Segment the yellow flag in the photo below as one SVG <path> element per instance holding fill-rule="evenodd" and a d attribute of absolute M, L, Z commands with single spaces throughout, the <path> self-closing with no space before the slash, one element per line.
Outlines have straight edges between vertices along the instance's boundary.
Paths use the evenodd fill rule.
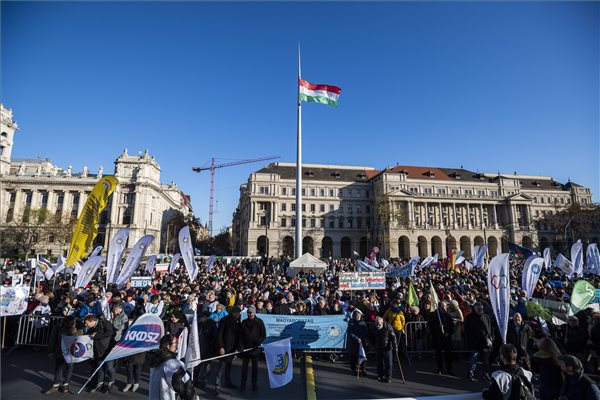
<path fill-rule="evenodd" d="M 97 225 L 101 211 L 104 209 L 108 201 L 108 197 L 112 194 L 118 184 L 118 180 L 112 176 L 104 176 L 94 187 L 86 201 L 76 225 L 71 242 L 67 260 L 64 265 L 69 266 L 73 265 L 89 252 L 93 241 L 98 232 Z"/>

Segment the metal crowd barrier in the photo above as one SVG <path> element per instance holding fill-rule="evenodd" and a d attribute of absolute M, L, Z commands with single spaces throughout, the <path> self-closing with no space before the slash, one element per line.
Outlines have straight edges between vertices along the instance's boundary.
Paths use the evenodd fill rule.
<path fill-rule="evenodd" d="M 28 315 L 21 315 L 18 328 L 17 337 L 15 342 L 15 346 L 24 346 L 47 347 L 48 345 L 53 327 L 64 318 L 60 316 Z"/>

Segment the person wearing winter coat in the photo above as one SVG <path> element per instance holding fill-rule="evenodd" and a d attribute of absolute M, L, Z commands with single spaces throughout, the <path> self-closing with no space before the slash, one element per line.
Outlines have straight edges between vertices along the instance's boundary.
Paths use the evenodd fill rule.
<path fill-rule="evenodd" d="M 114 344 L 114 328 L 110 322 L 104 319 L 99 319 L 95 316 L 91 314 L 85 317 L 84 322 L 86 329 L 86 333 L 93 339 L 94 349 L 94 356 L 91 360 L 91 369 L 92 373 L 96 370 L 104 358 L 109 354 L 111 349 Z M 102 364 L 102 366 L 94 377 L 90 392 L 102 391 L 103 392 L 110 392 L 114 383 L 114 361 L 109 361 Z"/>
<path fill-rule="evenodd" d="M 518 355 L 518 363 L 530 371 L 531 365 L 528 352 L 527 351 L 528 344 L 530 337 L 533 337 L 533 333 L 529 324 L 523 320 L 523 318 L 520 313 L 515 313 L 512 320 L 508 322 L 506 342 L 512 344 L 517 349 Z"/>
<path fill-rule="evenodd" d="M 210 317 L 211 313 L 208 311 L 202 311 L 198 323 L 198 331 L 201 355 L 201 359 L 207 359 L 216 356 L 218 352 L 217 345 L 218 329 L 215 322 Z M 194 376 L 197 384 L 201 387 L 205 387 L 207 382 L 207 378 L 210 372 L 212 362 L 204 362 L 194 367 Z"/>
<path fill-rule="evenodd" d="M 372 330 L 370 339 L 372 345 L 375 349 L 378 377 L 378 381 L 387 383 L 391 382 L 393 360 L 393 356 L 397 353 L 396 337 L 394 333 L 393 328 L 380 317 L 376 317 L 375 320 L 374 329 Z"/>
<path fill-rule="evenodd" d="M 229 354 L 238 350 L 240 334 L 240 307 L 234 306 L 231 310 L 229 315 L 223 318 L 220 322 L 218 329 L 217 342 L 218 354 L 221 355 Z M 223 379 L 225 380 L 225 386 L 229 388 L 237 388 L 231 380 L 231 367 L 233 359 L 233 355 L 219 359 L 219 367 L 216 378 L 215 387 L 217 394 L 219 393 Z"/>
<path fill-rule="evenodd" d="M 452 319 L 446 311 L 447 307 L 447 304 L 444 300 L 438 303 L 438 309 L 429 314 L 428 325 L 432 340 L 432 346 L 435 351 L 435 355 L 437 366 L 437 374 L 443 374 L 443 361 L 445 361 L 447 374 L 453 375 L 452 361 L 452 340 L 451 336 L 454 330 L 454 324 Z M 444 353 L 444 357 L 442 357 L 442 353 Z"/>
<path fill-rule="evenodd" d="M 508 398 L 522 399 L 532 397 L 534 392 L 531 380 L 533 374 L 529 371 L 523 369 L 517 364 L 518 354 L 517 349 L 511 344 L 503 344 L 500 349 L 500 358 L 503 364 L 501 368 L 491 374 L 491 382 L 489 388 L 482 392 L 482 396 L 484 400 L 504 400 Z M 519 379 L 521 388 L 518 394 L 516 391 L 519 387 Z M 521 394 L 528 394 L 530 395 L 521 396 Z"/>
<path fill-rule="evenodd" d="M 50 394 L 58 392 L 69 393 L 69 386 L 73 370 L 73 364 L 67 364 L 62 353 L 62 336 L 78 336 L 83 335 L 83 330 L 76 327 L 76 319 L 72 316 L 66 316 L 61 324 L 58 324 L 53 328 L 48 345 L 48 357 L 55 360 L 54 377 L 54 381 L 53 386 L 46 391 L 45 394 Z"/>
<path fill-rule="evenodd" d="M 580 326 L 579 319 L 575 316 L 570 316 L 568 319 L 568 326 L 564 343 L 564 347 L 567 353 L 576 357 L 582 362 L 586 359 L 585 355 L 588 338 L 588 332 Z"/>
<path fill-rule="evenodd" d="M 563 381 L 563 377 L 561 368 L 560 359 L 561 354 L 555 342 L 550 337 L 543 337 L 538 344 L 538 351 L 533 354 L 532 360 L 533 372 L 539 373 L 540 389 L 540 400 L 553 400 L 559 397 Z"/>
<path fill-rule="evenodd" d="M 240 340 L 243 350 L 251 348 L 252 350 L 245 352 L 241 354 L 242 362 L 242 372 L 240 388 L 242 392 L 245 388 L 248 372 L 249 363 L 252 362 L 252 390 L 255 391 L 258 389 L 257 383 L 258 373 L 258 359 L 262 351 L 260 347 L 266 336 L 266 331 L 264 323 L 261 319 L 256 317 L 256 307 L 251 305 L 247 310 L 247 319 L 241 322 L 240 329 Z"/>
<path fill-rule="evenodd" d="M 185 368 L 185 364 L 177 359 L 178 339 L 175 335 L 167 334 L 161 338 L 159 351 L 158 349 L 150 355 L 149 400 L 193 400 L 196 396 L 191 378 Z"/>
<path fill-rule="evenodd" d="M 350 368 L 354 376 L 357 372 L 357 367 L 359 364 L 359 350 L 361 344 L 365 350 L 366 349 L 368 332 L 367 326 L 362 317 L 363 316 L 360 310 L 355 310 L 352 315 L 352 319 L 348 322 L 347 337 L 347 349 L 349 358 Z M 363 361 L 360 365 L 360 370 L 362 374 L 366 376 L 366 361 Z"/>
<path fill-rule="evenodd" d="M 114 339 L 117 343 L 121 338 L 123 332 L 127 329 L 129 321 L 127 315 L 123 311 L 123 303 L 120 302 L 113 305 L 111 312 L 111 319 L 115 334 Z"/>
<path fill-rule="evenodd" d="M 561 364 L 561 368 L 565 376 L 561 390 L 560 400 L 600 400 L 600 390 L 597 384 L 591 379 L 584 374 L 583 366 L 581 362 L 577 357 L 570 355 L 564 355 L 560 357 Z"/>
<path fill-rule="evenodd" d="M 465 320 L 464 327 L 468 345 L 471 351 L 471 364 L 468 375 L 469 379 L 474 380 L 478 360 L 481 359 L 483 366 L 483 373 L 485 377 L 489 373 L 490 355 L 492 350 L 495 332 L 493 322 L 489 315 L 485 314 L 482 303 L 476 302 L 473 307 L 473 312 L 470 313 Z"/>

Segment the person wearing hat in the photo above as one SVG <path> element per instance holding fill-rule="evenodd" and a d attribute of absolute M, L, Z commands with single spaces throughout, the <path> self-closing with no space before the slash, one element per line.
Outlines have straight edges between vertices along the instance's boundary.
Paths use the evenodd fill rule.
<path fill-rule="evenodd" d="M 366 341 L 368 334 L 368 329 L 363 317 L 362 313 L 358 308 L 352 312 L 352 319 L 348 322 L 347 337 L 347 349 L 349 357 L 350 368 L 353 375 L 355 375 L 360 362 L 360 369 L 362 374 L 366 377 L 366 359 L 361 364 L 359 356 L 360 351 L 359 350 L 361 344 L 365 350 L 366 348 Z"/>
<path fill-rule="evenodd" d="M 261 319 L 256 317 L 256 307 L 252 305 L 247 308 L 247 318 L 241 324 L 240 334 L 241 344 L 244 350 L 251 348 L 253 349 L 241 354 L 242 360 L 242 373 L 240 390 L 244 391 L 248 374 L 248 367 L 251 360 L 252 363 L 252 390 L 255 391 L 258 389 L 257 383 L 258 371 L 258 359 L 261 353 L 260 347 L 266 336 L 266 331 L 264 323 Z"/>

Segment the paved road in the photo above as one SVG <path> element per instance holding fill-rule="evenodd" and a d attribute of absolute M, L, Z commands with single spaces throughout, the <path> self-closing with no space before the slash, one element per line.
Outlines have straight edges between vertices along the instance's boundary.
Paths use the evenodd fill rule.
<path fill-rule="evenodd" d="M 374 361 L 369 360 L 367 366 L 368 377 L 357 379 L 355 375 L 350 374 L 347 362 L 341 360 L 334 363 L 322 356 L 313 361 L 317 400 L 390 398 L 443 395 L 479 392 L 488 385 L 482 382 L 472 382 L 465 379 L 467 368 L 466 360 L 457 361 L 455 366 L 458 377 L 440 376 L 433 372 L 434 360 L 426 356 L 421 359 L 414 359 L 411 368 L 403 361 L 403 369 L 407 384 L 402 384 L 399 378 L 399 370 L 395 364 L 392 383 L 381 383 L 376 380 Z M 45 351 L 37 352 L 24 348 L 17 349 L 8 356 L 3 352 L 1 359 L 1 375 L 0 398 L 12 400 L 57 399 L 75 398 L 75 395 L 64 394 L 44 395 L 43 391 L 51 385 L 53 374 L 53 361 L 48 360 Z M 294 360 L 294 381 L 285 387 L 270 390 L 264 362 L 260 362 L 259 389 L 256 393 L 248 389 L 243 393 L 235 389 L 223 389 L 220 399 L 230 400 L 249 399 L 305 400 L 306 395 L 305 370 L 303 361 Z M 115 389 L 110 396 L 101 393 L 91 394 L 84 391 L 79 399 L 105 399 L 110 398 L 148 399 L 148 367 L 142 377 L 142 382 L 137 393 L 123 393 Z M 82 363 L 75 366 L 71 389 L 77 391 L 89 376 L 90 371 L 88 365 Z M 217 399 L 214 393 L 214 370 L 209 379 L 209 386 L 207 390 L 197 390 L 202 399 Z M 232 372 L 234 382 L 239 384 L 241 365 L 240 360 L 235 360 Z M 116 384 L 119 389 L 123 387 L 125 381 L 124 368 L 120 368 L 117 373 Z"/>
<path fill-rule="evenodd" d="M 403 359 L 403 369 L 406 385 L 401 382 L 399 370 L 395 362 L 393 369 L 393 378 L 391 383 L 378 383 L 374 358 L 371 356 L 367 363 L 367 369 L 368 376 L 357 379 L 356 375 L 350 373 L 349 364 L 343 360 L 333 363 L 320 356 L 320 360 L 313 361 L 317 400 L 340 399 L 363 399 L 429 396 L 440 396 L 454 394 L 480 392 L 489 385 L 484 382 L 475 382 L 465 379 L 468 370 L 466 359 L 457 360 L 455 367 L 456 376 L 440 375 L 435 374 L 435 360 L 430 356 L 425 356 L 421 359 L 413 359 L 410 367 Z"/>
<path fill-rule="evenodd" d="M 7 356 L 5 351 L 1 357 L 1 372 L 0 399 L 15 400 L 25 399 L 29 400 L 40 399 L 105 399 L 109 398 L 122 399 L 148 399 L 148 389 L 149 367 L 145 368 L 140 386 L 136 393 L 124 393 L 119 391 L 125 386 L 126 378 L 124 368 L 119 368 L 116 379 L 116 385 L 120 390 L 113 390 L 110 395 L 99 393 L 90 394 L 84 390 L 78 398 L 73 394 L 60 394 L 46 395 L 42 393 L 52 384 L 53 374 L 53 362 L 48 359 L 45 351 L 35 352 L 29 349 L 17 349 Z M 264 361 L 259 363 L 259 389 L 256 393 L 252 391 L 250 382 L 247 383 L 247 389 L 243 393 L 236 389 L 223 389 L 218 399 L 228 400 L 253 399 L 304 400 L 306 395 L 303 362 L 296 360 L 294 364 L 294 379 L 290 384 L 282 388 L 270 389 Z M 85 362 L 75 365 L 71 386 L 71 391 L 78 391 L 89 376 L 90 371 Z M 217 399 L 214 392 L 214 375 L 217 370 L 212 370 L 207 390 L 197 390 L 202 399 Z M 241 360 L 235 360 L 232 370 L 232 379 L 237 385 L 240 381 L 241 367 Z"/>

